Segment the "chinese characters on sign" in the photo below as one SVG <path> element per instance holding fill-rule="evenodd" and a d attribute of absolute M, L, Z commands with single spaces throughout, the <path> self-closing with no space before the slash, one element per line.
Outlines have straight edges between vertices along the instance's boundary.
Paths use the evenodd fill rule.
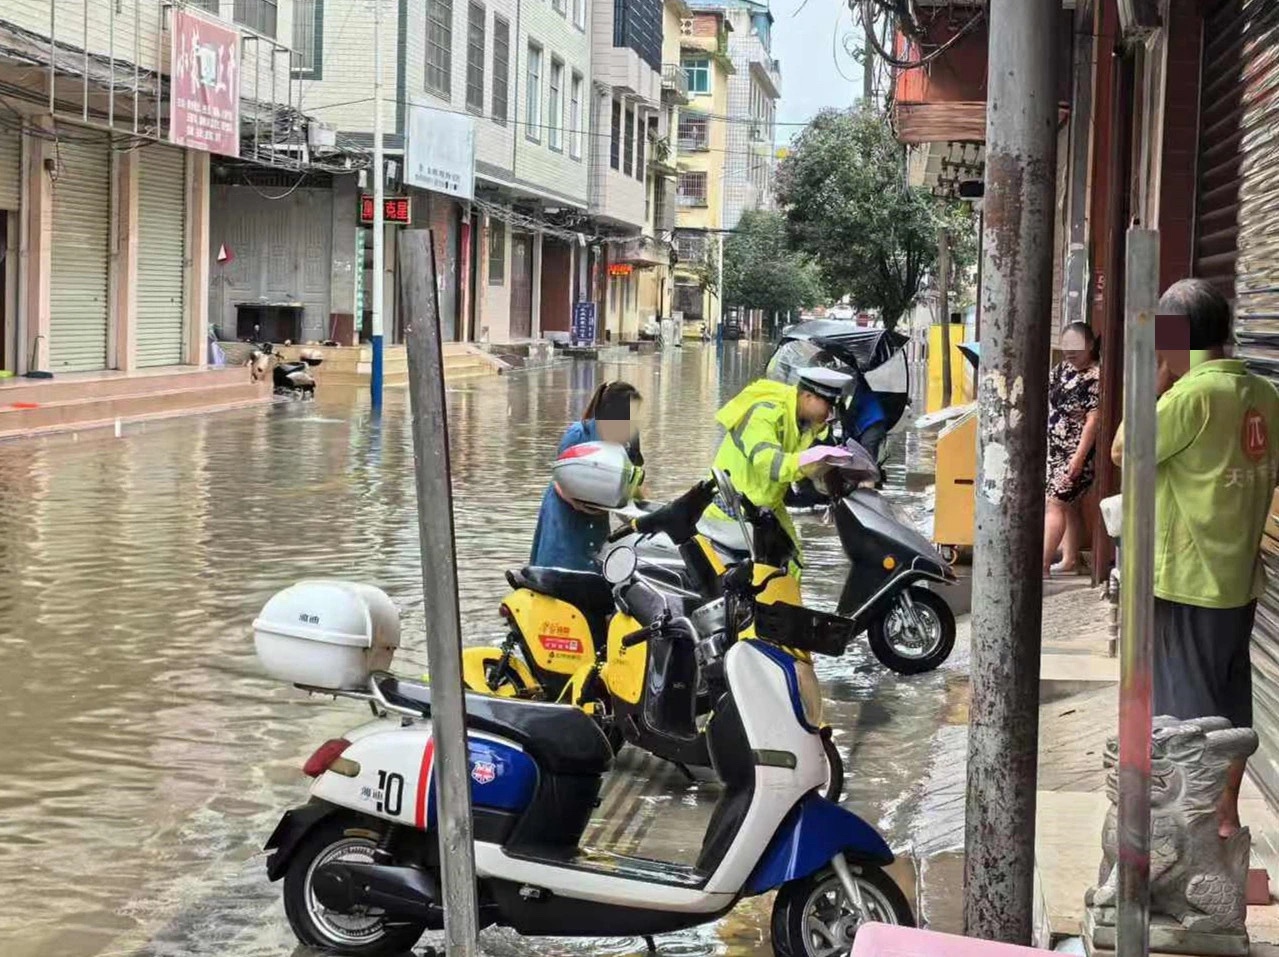
<path fill-rule="evenodd" d="M 409 106 L 404 178 L 406 184 L 448 195 L 458 199 L 474 199 L 475 131 L 473 117 L 414 103 Z"/>
<path fill-rule="evenodd" d="M 633 271 L 633 265 L 630 263 L 613 263 L 608 266 L 608 275 L 615 277 L 623 277 L 630 276 Z"/>
<path fill-rule="evenodd" d="M 238 30 L 182 7 L 172 9 L 171 49 L 172 77 L 170 99 L 170 141 L 177 145 L 230 156 L 238 156 L 240 151 L 239 104 L 240 63 Z"/>
<path fill-rule="evenodd" d="M 383 210 L 383 217 L 384 223 L 392 225 L 411 225 L 411 200 L 406 197 L 384 197 Z M 372 224 L 374 220 L 375 205 L 375 198 L 369 194 L 362 194 L 360 202 L 360 222 L 364 225 Z"/>
<path fill-rule="evenodd" d="M 594 343 L 597 330 L 596 303 L 580 301 L 575 303 L 573 309 L 571 333 L 571 344 L 575 346 L 580 345 L 589 345 Z"/>

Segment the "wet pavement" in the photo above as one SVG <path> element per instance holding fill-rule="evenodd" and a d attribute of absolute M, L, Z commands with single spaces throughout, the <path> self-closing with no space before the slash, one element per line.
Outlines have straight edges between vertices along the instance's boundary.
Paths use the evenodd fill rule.
<path fill-rule="evenodd" d="M 262 676 L 254 659 L 249 623 L 271 593 L 306 576 L 363 579 L 382 586 L 402 609 L 404 633 L 396 670 L 417 674 L 425 663 L 407 396 L 392 389 L 381 422 L 371 420 L 362 395 L 152 424 L 109 438 L 67 439 L 0 447 L 0 911 L 0 951 L 7 957 L 90 957 L 94 955 L 300 955 L 259 849 L 283 810 L 306 798 L 300 765 L 318 744 L 363 720 L 358 705 L 310 698 Z M 463 630 L 468 643 L 499 637 L 504 570 L 525 560 L 550 460 L 566 423 L 578 416 L 598 378 L 628 378 L 644 393 L 643 440 L 653 496 L 675 495 L 703 475 L 719 439 L 712 413 L 762 368 L 767 351 L 731 343 L 725 351 L 698 345 L 624 363 L 569 363 L 538 372 L 469 381 L 449 390 Z M 919 841 L 925 796 L 919 793 L 935 729 L 954 720 L 966 669 L 961 651 L 937 673 L 907 680 L 884 671 L 859 643 L 841 659 L 820 661 L 830 720 L 847 767 L 846 804 L 881 827 L 892 845 L 908 851 Z M 717 789 L 632 754 L 613 775 L 591 839 L 656 856 L 694 856 Z M 768 954 L 768 900 L 748 901 L 716 925 L 658 939 L 666 955 Z M 847 568 L 833 530 L 810 517 L 801 519 L 808 563 L 804 589 L 809 603 L 832 608 Z M 489 954 L 643 953 L 642 941 L 530 941 L 490 930 L 482 940 Z M 894 497 L 927 512 L 900 489 Z"/>

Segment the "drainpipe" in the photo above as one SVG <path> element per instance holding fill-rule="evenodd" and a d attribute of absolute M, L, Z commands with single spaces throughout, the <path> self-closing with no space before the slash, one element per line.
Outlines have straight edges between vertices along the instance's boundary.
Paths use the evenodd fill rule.
<path fill-rule="evenodd" d="M 978 392 L 979 451 L 972 599 L 972 689 L 968 742 L 965 861 L 964 922 L 967 936 L 1028 946 L 1033 936 L 1033 888 L 1042 603 L 1041 563 L 1043 542 L 1048 354 L 1050 323 L 1057 130 L 1058 3 L 1054 0 L 991 0 L 990 34 L 1001 39 L 990 47 L 982 298 L 983 332 Z"/>

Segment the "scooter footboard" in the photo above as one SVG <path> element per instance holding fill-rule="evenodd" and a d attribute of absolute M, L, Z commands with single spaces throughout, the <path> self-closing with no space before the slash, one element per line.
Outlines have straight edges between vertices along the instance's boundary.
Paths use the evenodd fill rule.
<path fill-rule="evenodd" d="M 793 880 L 806 877 L 826 867 L 837 854 L 843 853 L 850 861 L 885 866 L 892 863 L 894 855 L 877 831 L 855 814 L 811 792 L 803 798 L 783 821 L 745 885 L 744 893 L 748 895 L 760 894 Z"/>

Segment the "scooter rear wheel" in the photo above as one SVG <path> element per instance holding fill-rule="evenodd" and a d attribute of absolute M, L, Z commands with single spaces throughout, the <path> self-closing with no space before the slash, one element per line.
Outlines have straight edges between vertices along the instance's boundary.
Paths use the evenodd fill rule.
<path fill-rule="evenodd" d="M 900 596 L 882 617 L 868 623 L 868 639 L 871 650 L 880 662 L 898 674 L 911 675 L 932 671 L 944 663 L 953 650 L 956 634 L 956 624 L 954 614 L 941 595 L 922 587 L 911 587 L 908 592 L 918 627 L 912 621 Z"/>
<path fill-rule="evenodd" d="M 426 921 L 390 921 L 381 911 L 371 910 L 363 914 L 345 914 L 327 910 L 316 898 L 311 881 L 319 865 L 336 860 L 346 860 L 372 864 L 379 839 L 369 830 L 366 819 L 353 816 L 332 817 L 317 825 L 294 855 L 284 879 L 283 898 L 287 918 L 299 941 L 308 946 L 355 957 L 386 957 L 404 954 L 418 941 L 427 928 Z"/>
<path fill-rule="evenodd" d="M 776 957 L 843 957 L 851 950 L 858 928 L 871 921 L 902 926 L 914 926 L 914 916 L 906 897 L 894 881 L 878 867 L 849 864 L 852 877 L 861 897 L 861 908 L 850 901 L 837 875 L 829 869 L 783 885 L 778 891 L 772 912 L 771 927 L 772 944 Z"/>

